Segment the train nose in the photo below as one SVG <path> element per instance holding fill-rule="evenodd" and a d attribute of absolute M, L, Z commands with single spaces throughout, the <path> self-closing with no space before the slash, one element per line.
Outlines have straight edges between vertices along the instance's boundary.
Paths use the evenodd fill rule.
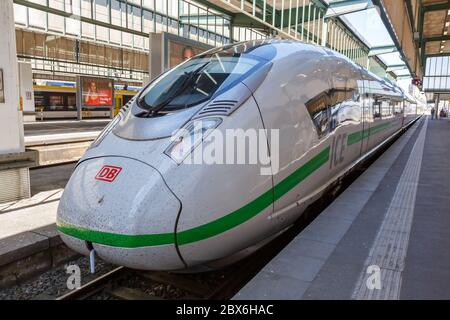
<path fill-rule="evenodd" d="M 173 270 L 183 268 L 184 264 L 177 253 L 174 232 L 177 217 L 180 211 L 181 205 L 179 201 L 167 186 L 159 172 L 152 167 L 140 161 L 122 157 L 103 157 L 85 160 L 77 166 L 65 189 L 58 208 L 57 221 L 58 229 L 64 242 L 74 250 L 83 254 L 88 254 L 88 248 L 91 244 L 100 258 L 112 263 L 138 269 L 146 269 Z"/>

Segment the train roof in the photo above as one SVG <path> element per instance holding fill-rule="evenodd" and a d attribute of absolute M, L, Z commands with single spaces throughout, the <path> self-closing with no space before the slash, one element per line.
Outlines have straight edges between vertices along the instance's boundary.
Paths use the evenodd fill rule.
<path fill-rule="evenodd" d="M 285 57 L 295 50 L 313 48 L 317 51 L 326 54 L 335 56 L 344 59 L 351 64 L 363 71 L 363 80 L 370 82 L 370 91 L 376 94 L 388 95 L 393 97 L 415 101 L 410 97 L 406 98 L 406 96 L 402 89 L 388 78 L 378 76 L 366 69 L 356 64 L 346 56 L 329 48 L 325 48 L 314 44 L 308 44 L 301 41 L 275 38 L 267 38 L 269 39 L 249 40 L 240 42 L 209 50 L 204 54 L 214 54 L 214 53 L 226 51 L 239 54 L 243 53 L 253 55 L 269 61 L 276 60 L 280 57 Z M 287 45 L 294 45 L 296 48 L 292 50 L 285 50 Z M 282 54 L 281 51 L 276 49 L 283 46 Z"/>

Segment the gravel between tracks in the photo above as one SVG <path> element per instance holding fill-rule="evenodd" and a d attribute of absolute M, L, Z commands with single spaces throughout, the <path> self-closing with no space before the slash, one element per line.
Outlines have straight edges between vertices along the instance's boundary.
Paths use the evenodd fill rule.
<path fill-rule="evenodd" d="M 96 274 L 94 275 L 89 274 L 89 259 L 86 257 L 80 257 L 61 266 L 57 267 L 23 283 L 6 289 L 0 289 L 0 300 L 20 300 L 43 299 L 52 299 L 69 291 L 67 287 L 67 282 L 69 275 L 66 271 L 66 267 L 69 265 L 77 265 L 80 267 L 82 284 L 88 282 L 94 278 L 100 276 L 116 267 L 96 258 Z"/>

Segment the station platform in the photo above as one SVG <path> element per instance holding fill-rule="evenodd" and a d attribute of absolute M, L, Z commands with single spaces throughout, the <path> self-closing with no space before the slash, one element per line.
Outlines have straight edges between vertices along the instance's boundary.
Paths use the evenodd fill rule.
<path fill-rule="evenodd" d="M 250 299 L 450 299 L 450 189 L 448 183 L 450 179 L 449 159 L 450 149 L 450 121 L 445 119 L 433 120 L 423 117 L 407 131 L 352 184 L 248 283 L 232 298 L 237 300 Z"/>
<path fill-rule="evenodd" d="M 32 198 L 0 204 L 0 289 L 32 276 L 64 262 L 77 255 L 63 244 L 56 229 L 56 212 L 62 192 L 76 164 L 72 163 L 55 167 L 48 167 L 30 171 Z"/>
<path fill-rule="evenodd" d="M 83 120 L 79 121 L 75 120 L 44 121 L 40 121 L 29 123 L 24 123 L 24 129 L 25 137 L 29 137 L 46 135 L 59 134 L 75 133 L 86 132 L 97 132 L 102 130 L 112 119 L 99 119 L 97 120 Z"/>
<path fill-rule="evenodd" d="M 101 119 L 99 120 L 83 120 L 79 121 L 73 120 L 51 121 L 47 121 L 28 123 L 24 124 L 25 145 L 29 147 L 56 144 L 76 142 L 89 141 L 93 141 L 103 129 L 110 121 L 110 119 Z"/>
<path fill-rule="evenodd" d="M 24 124 L 24 130 L 25 136 L 24 138 L 26 149 L 37 152 L 38 166 L 44 166 L 76 161 L 83 155 L 94 139 L 98 136 L 105 126 L 109 123 L 110 119 L 101 119 L 99 120 L 90 120 L 74 121 L 70 120 L 62 121 L 47 121 Z"/>

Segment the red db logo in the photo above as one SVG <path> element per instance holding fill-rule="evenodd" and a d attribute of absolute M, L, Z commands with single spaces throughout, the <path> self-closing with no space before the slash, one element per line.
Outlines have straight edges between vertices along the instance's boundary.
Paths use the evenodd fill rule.
<path fill-rule="evenodd" d="M 119 167 L 106 165 L 99 171 L 95 178 L 97 180 L 99 180 L 109 182 L 113 182 L 119 174 L 123 168 Z"/>

